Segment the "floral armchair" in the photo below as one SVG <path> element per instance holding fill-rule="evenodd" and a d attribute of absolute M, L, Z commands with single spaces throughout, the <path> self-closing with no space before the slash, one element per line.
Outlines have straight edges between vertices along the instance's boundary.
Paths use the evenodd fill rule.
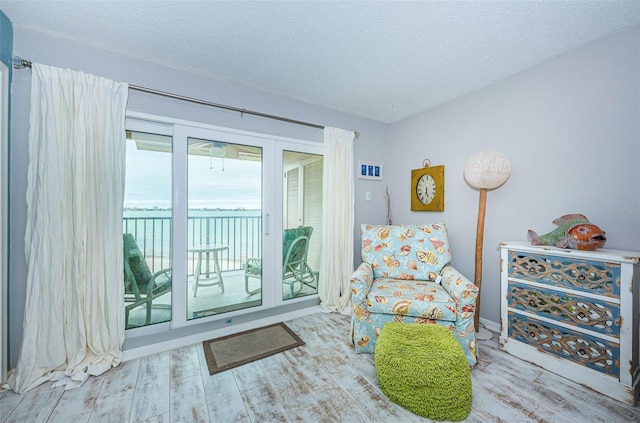
<path fill-rule="evenodd" d="M 469 365 L 473 366 L 476 362 L 476 346 L 474 324 L 475 303 L 478 292 L 478 288 L 450 265 L 451 256 L 445 222 L 425 225 L 362 225 L 362 262 L 351 277 L 353 308 L 351 336 L 357 353 L 372 353 L 380 331 L 386 322 L 438 324 L 450 329 L 463 348 Z"/>

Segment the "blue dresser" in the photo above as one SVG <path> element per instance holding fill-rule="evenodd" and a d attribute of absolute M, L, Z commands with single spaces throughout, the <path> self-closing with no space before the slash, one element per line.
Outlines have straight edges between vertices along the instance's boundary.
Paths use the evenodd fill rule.
<path fill-rule="evenodd" d="M 638 398 L 640 325 L 640 253 L 605 249 L 590 251 L 569 250 L 546 246 L 534 246 L 527 242 L 500 243 L 501 253 L 501 328 L 500 345 L 503 350 L 597 391 L 631 405 L 635 404 Z"/>

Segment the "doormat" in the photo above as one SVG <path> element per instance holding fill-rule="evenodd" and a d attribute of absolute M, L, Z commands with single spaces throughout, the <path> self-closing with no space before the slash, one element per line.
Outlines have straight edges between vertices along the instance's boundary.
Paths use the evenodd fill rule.
<path fill-rule="evenodd" d="M 208 369 L 211 375 L 243 365 L 305 344 L 290 328 L 283 323 L 279 323 L 250 330 L 202 342 Z"/>

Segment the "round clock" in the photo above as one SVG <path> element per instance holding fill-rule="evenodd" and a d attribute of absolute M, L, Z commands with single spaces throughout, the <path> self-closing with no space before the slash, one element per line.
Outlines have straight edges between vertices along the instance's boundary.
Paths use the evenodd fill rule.
<path fill-rule="evenodd" d="M 416 185 L 416 194 L 420 202 L 425 205 L 431 203 L 435 197 L 436 191 L 436 186 L 434 178 L 429 174 L 425 174 L 420 177 Z"/>
<path fill-rule="evenodd" d="M 430 166 L 428 160 L 425 160 L 426 164 L 422 169 L 415 169 L 411 171 L 411 211 L 444 211 L 444 165 L 434 166 Z"/>

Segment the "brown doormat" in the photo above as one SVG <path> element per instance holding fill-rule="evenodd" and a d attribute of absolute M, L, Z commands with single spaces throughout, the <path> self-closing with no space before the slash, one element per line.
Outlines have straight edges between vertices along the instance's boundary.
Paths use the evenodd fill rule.
<path fill-rule="evenodd" d="M 285 351 L 305 344 L 290 328 L 283 323 L 279 323 L 250 330 L 203 342 L 203 346 L 208 369 L 211 375 Z"/>

